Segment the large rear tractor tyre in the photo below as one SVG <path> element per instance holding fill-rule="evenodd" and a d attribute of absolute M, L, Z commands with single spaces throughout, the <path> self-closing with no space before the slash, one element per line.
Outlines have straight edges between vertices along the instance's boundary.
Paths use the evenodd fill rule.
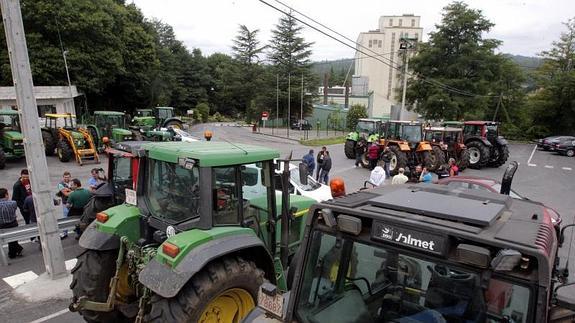
<path fill-rule="evenodd" d="M 354 159 L 355 157 L 355 149 L 356 141 L 355 141 L 348 139 L 347 139 L 344 146 L 344 150 L 345 156 L 349 159 Z"/>
<path fill-rule="evenodd" d="M 391 153 L 391 157 L 389 169 L 391 175 L 395 175 L 399 172 L 399 168 L 406 168 L 408 160 L 406 154 L 400 150 L 398 146 L 393 146 L 389 148 Z"/>
<path fill-rule="evenodd" d="M 165 123 L 164 127 L 167 128 L 183 129 L 183 123 L 177 120 L 172 120 L 166 123 Z"/>
<path fill-rule="evenodd" d="M 72 270 L 73 279 L 69 289 L 72 289 L 74 302 L 81 297 L 86 297 L 91 301 L 102 302 L 106 302 L 110 288 L 110 282 L 115 273 L 118 250 L 99 251 L 95 250 L 85 250 L 78 258 L 76 265 Z M 102 322 L 119 322 L 128 321 L 117 309 L 110 312 L 98 312 L 94 311 L 80 310 L 79 312 L 87 322 L 91 323 Z"/>
<path fill-rule="evenodd" d="M 93 127 L 88 127 L 89 132 L 91 136 L 95 147 L 98 148 L 100 147 L 100 138 L 99 138 L 97 130 Z"/>
<path fill-rule="evenodd" d="M 151 303 L 151 309 L 146 322 L 184 322 L 197 323 L 220 322 L 233 323 L 240 322 L 255 306 L 259 287 L 264 281 L 264 272 L 256 267 L 254 263 L 238 257 L 226 257 L 209 264 L 192 278 L 180 291 L 175 297 L 167 299 L 157 295 L 152 296 Z"/>
<path fill-rule="evenodd" d="M 60 140 L 58 143 L 57 151 L 57 155 L 60 161 L 63 162 L 69 162 L 73 157 L 74 159 L 74 153 L 72 148 L 68 142 L 64 140 Z"/>
<path fill-rule="evenodd" d="M 467 144 L 466 144 L 468 152 L 470 156 L 469 161 L 469 167 L 475 169 L 480 169 L 486 165 L 489 160 L 490 153 L 489 149 L 486 145 L 479 141 L 473 141 Z"/>
<path fill-rule="evenodd" d="M 4 169 L 6 164 L 6 158 L 5 153 L 2 149 L 1 147 L 0 149 L 0 169 Z"/>
<path fill-rule="evenodd" d="M 431 160 L 431 162 L 428 170 L 433 172 L 437 170 L 440 166 L 446 163 L 445 156 L 445 154 L 441 148 L 437 146 L 433 146 L 432 149 L 430 156 Z"/>
<path fill-rule="evenodd" d="M 492 159 L 489 161 L 488 166 L 493 167 L 499 167 L 505 164 L 509 157 L 509 152 L 507 144 L 502 146 L 498 146 L 494 148 L 495 153 Z"/>
<path fill-rule="evenodd" d="M 421 165 L 429 169 L 432 167 L 432 152 L 426 151 L 424 151 L 419 154 L 421 154 L 420 157 Z M 441 165 L 440 163 L 439 165 Z"/>
<path fill-rule="evenodd" d="M 468 167 L 470 162 L 470 158 L 469 151 L 466 149 L 464 149 L 461 153 L 456 163 L 459 169 L 459 171 L 462 171 Z"/>
<path fill-rule="evenodd" d="M 54 152 L 56 148 L 56 139 L 52 135 L 50 131 L 41 131 L 43 141 L 45 148 L 45 152 L 46 156 L 50 156 L 54 155 Z"/>

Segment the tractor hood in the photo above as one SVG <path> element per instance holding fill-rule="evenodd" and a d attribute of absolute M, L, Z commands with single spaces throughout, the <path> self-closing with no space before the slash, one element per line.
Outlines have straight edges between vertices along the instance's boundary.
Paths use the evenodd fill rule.
<path fill-rule="evenodd" d="M 82 133 L 75 131 L 71 131 L 71 134 L 73 138 L 77 140 L 80 139 L 84 139 L 84 137 Z"/>
<path fill-rule="evenodd" d="M 20 132 L 14 131 L 4 131 L 4 137 L 8 138 L 10 140 L 23 140 L 23 136 Z"/>
<path fill-rule="evenodd" d="M 129 130 L 120 128 L 114 128 L 112 131 L 113 134 L 116 135 L 127 136 L 125 135 L 130 135 L 133 133 Z"/>

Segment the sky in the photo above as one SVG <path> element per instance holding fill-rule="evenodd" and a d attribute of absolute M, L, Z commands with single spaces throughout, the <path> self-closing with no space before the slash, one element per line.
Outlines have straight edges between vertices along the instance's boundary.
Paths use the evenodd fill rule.
<path fill-rule="evenodd" d="M 127 3 L 135 3 L 142 11 L 147 18 L 156 18 L 172 26 L 178 39 L 182 41 L 189 49 L 198 48 L 206 55 L 218 52 L 231 54 L 232 39 L 238 34 L 239 25 L 246 25 L 250 30 L 259 29 L 259 39 L 262 44 L 267 44 L 271 37 L 271 32 L 283 14 L 257 0 L 126 0 Z M 563 22 L 575 17 L 575 0 L 467 0 L 466 3 L 472 8 L 482 10 L 484 16 L 496 25 L 486 36 L 504 41 L 499 51 L 518 55 L 533 56 L 550 47 L 565 29 Z M 378 28 L 378 20 L 380 16 L 410 14 L 421 16 L 421 24 L 425 35 L 434 30 L 436 24 L 440 23 L 442 8 L 451 2 L 442 0 L 405 0 L 401 1 L 361 0 L 344 1 L 336 0 L 281 0 L 281 2 L 349 38 L 355 40 L 360 33 Z M 339 43 L 306 26 L 301 35 L 309 42 L 314 42 L 312 60 L 317 61 L 354 57 L 354 50 Z M 277 7 L 286 9 L 275 0 L 264 0 Z"/>

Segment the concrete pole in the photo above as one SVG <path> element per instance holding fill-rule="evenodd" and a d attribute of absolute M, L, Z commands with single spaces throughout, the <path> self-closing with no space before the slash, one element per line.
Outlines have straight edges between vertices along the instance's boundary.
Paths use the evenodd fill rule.
<path fill-rule="evenodd" d="M 33 192 L 34 206 L 36 211 L 45 267 L 47 272 L 53 280 L 65 276 L 67 272 L 65 267 L 63 249 L 60 241 L 56 217 L 56 212 L 51 195 L 51 184 L 49 180 L 49 175 L 39 121 L 36 99 L 34 94 L 33 83 L 22 19 L 19 0 L 0 0 L 2 14 L 7 44 L 21 125 L 24 138 L 24 144 L 27 166 L 30 173 L 30 180 Z"/>
<path fill-rule="evenodd" d="M 409 58 L 408 51 L 409 50 L 405 49 L 405 67 L 403 77 L 403 83 L 402 98 L 402 102 L 400 111 L 399 120 L 402 120 L 404 111 L 405 111 L 406 90 L 407 84 L 408 64 Z"/>
<path fill-rule="evenodd" d="M 291 74 L 288 73 L 288 104 L 287 123 L 287 136 L 289 139 L 289 133 L 291 125 L 290 123 L 291 117 Z"/>
<path fill-rule="evenodd" d="M 302 72 L 301 88 L 301 92 L 300 113 L 300 123 L 301 121 L 300 130 L 304 129 L 303 128 L 303 118 L 304 120 L 303 113 L 303 109 L 304 91 L 304 76 Z"/>

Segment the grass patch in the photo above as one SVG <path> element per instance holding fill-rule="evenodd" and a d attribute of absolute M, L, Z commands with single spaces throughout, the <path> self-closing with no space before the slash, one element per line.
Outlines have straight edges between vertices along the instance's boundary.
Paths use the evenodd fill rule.
<path fill-rule="evenodd" d="M 345 142 L 345 136 L 339 136 L 341 137 L 322 138 L 318 139 L 302 140 L 299 141 L 300 144 L 308 146 L 324 146 L 343 143 Z"/>

